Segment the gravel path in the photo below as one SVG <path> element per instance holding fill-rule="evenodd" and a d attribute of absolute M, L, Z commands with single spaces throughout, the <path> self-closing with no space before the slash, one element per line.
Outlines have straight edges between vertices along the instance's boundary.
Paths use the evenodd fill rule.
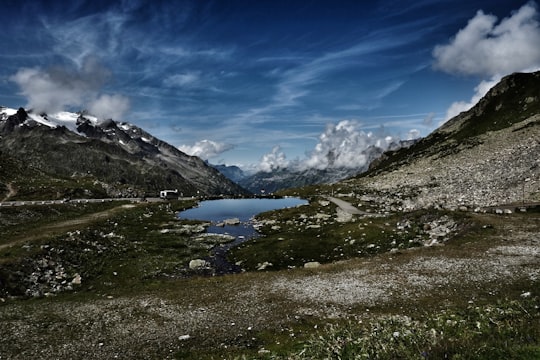
<path fill-rule="evenodd" d="M 327 199 L 335 204 L 341 209 L 347 213 L 353 215 L 369 215 L 369 213 L 360 210 L 348 202 L 345 201 L 337 198 L 328 196 Z"/>

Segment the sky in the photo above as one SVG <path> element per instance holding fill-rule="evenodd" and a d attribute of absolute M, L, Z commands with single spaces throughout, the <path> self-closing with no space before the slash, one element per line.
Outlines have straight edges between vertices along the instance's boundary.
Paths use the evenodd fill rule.
<path fill-rule="evenodd" d="M 414 0 L 345 1 L 275 0 L 81 1 L 0 0 L 0 105 L 15 108 L 21 107 L 47 113 L 86 110 L 98 117 L 130 122 L 186 152 L 217 164 L 237 165 L 246 170 L 268 171 L 283 166 L 326 168 L 331 166 L 356 167 L 366 161 L 359 153 L 371 145 L 385 147 L 398 140 L 425 136 L 453 116 L 469 108 L 503 76 L 518 71 L 540 70 L 540 7 L 536 1 L 498 0 Z"/>

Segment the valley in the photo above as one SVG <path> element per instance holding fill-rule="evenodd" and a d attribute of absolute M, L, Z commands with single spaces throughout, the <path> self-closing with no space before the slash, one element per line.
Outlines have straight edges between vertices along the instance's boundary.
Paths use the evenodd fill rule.
<path fill-rule="evenodd" d="M 210 261 L 216 248 L 234 241 L 234 236 L 206 233 L 211 221 L 179 219 L 178 212 L 197 206 L 201 198 L 246 195 L 245 190 L 208 167 L 202 160 L 189 157 L 123 123 L 94 124 L 86 118 L 86 135 L 69 133 L 67 129 L 50 128 L 28 121 L 22 112 L 1 118 L 0 189 L 8 201 L 26 201 L 16 206 L 0 206 L 0 359 L 66 358 L 81 359 L 119 358 L 200 359 L 342 359 L 365 358 L 389 359 L 494 358 L 537 359 L 540 353 L 540 135 L 538 84 L 540 73 L 508 75 L 473 108 L 453 118 L 431 134 L 409 146 L 388 151 L 373 161 L 366 171 L 339 181 L 282 189 L 273 195 L 305 199 L 308 204 L 264 212 L 247 221 L 261 234 L 229 249 L 226 258 L 240 270 L 223 276 Z M 134 201 L 157 189 L 176 183 L 189 197 L 166 201 Z M 53 163 L 67 149 L 96 160 L 77 164 L 88 171 L 66 172 L 66 165 Z M 70 146 L 57 145 L 47 156 L 47 142 L 60 137 Z M 85 194 L 90 201 L 61 201 L 68 194 Z M 24 140 L 41 138 L 39 154 Z M 159 168 L 149 182 L 144 181 L 150 164 Z M 99 201 L 107 194 L 116 194 L 116 201 Z M 171 165 L 190 171 L 168 173 Z M 21 158 L 26 153 L 32 166 L 25 166 Z"/>

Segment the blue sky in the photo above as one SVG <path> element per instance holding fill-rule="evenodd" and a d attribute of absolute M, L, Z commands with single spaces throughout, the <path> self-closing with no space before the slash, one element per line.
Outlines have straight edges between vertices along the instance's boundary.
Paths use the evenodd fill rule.
<path fill-rule="evenodd" d="M 24 106 L 47 112 L 88 109 L 96 115 L 131 122 L 175 146 L 216 163 L 269 169 L 275 166 L 300 163 L 323 168 L 329 153 L 343 153 L 341 165 L 356 166 L 357 151 L 374 144 L 383 146 L 392 140 L 426 135 L 449 116 L 466 108 L 502 76 L 515 71 L 530 71 L 540 68 L 540 43 L 538 3 L 510 0 L 466 1 L 443 0 L 317 1 L 300 0 L 217 1 L 11 1 L 2 0 L 1 4 L 0 105 L 11 107 Z"/>

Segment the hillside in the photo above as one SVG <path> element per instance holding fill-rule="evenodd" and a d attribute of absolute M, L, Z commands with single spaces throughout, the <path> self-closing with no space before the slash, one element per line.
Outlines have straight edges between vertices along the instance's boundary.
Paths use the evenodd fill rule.
<path fill-rule="evenodd" d="M 504 78 L 493 88 L 471 109 L 450 120 L 428 136 L 409 148 L 386 153 L 371 165 L 368 172 L 345 182 L 347 186 L 365 187 L 368 191 L 399 194 L 401 207 L 412 209 L 428 207 L 453 208 L 460 206 L 472 208 L 504 204 L 540 201 L 540 92 L 540 72 L 526 74 L 513 74 Z"/>
<path fill-rule="evenodd" d="M 58 198 L 69 196 L 92 197 L 113 197 L 154 196 L 162 189 L 168 188 L 177 189 L 185 196 L 196 195 L 246 194 L 247 192 L 226 178 L 199 158 L 186 155 L 174 147 L 158 139 L 141 129 L 129 123 L 119 123 L 112 120 L 100 121 L 86 114 L 62 113 L 52 115 L 27 113 L 24 109 L 17 110 L 0 108 L 0 150 L 3 162 L 25 165 L 15 167 L 11 170 L 3 169 L 0 182 L 5 190 L 8 184 L 17 190 L 18 198 L 33 198 L 43 196 Z"/>

